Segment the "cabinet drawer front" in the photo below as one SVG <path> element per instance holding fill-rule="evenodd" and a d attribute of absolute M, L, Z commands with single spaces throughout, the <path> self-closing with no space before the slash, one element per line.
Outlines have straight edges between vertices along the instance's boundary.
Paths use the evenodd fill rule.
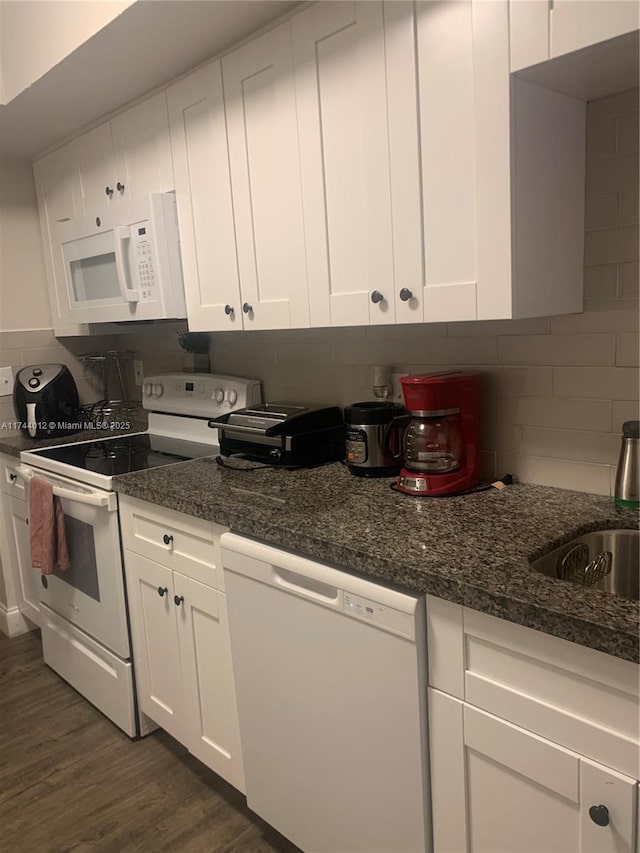
<path fill-rule="evenodd" d="M 464 638 L 465 697 L 467 702 L 487 710 L 617 770 L 633 775 L 640 759 L 640 724 L 638 668 L 635 664 L 464 607 L 463 612 Z"/>
<path fill-rule="evenodd" d="M 0 456 L 1 484 L 1 489 L 5 494 L 20 498 L 22 500 L 26 500 L 26 482 L 16 474 L 16 470 L 20 465 L 19 460 L 4 456 Z"/>
<path fill-rule="evenodd" d="M 623 773 L 636 775 L 640 759 L 640 698 L 639 669 L 636 664 L 485 614 L 428 596 L 427 603 L 429 652 L 429 684 L 439 689 Z"/>
<path fill-rule="evenodd" d="M 227 529 L 207 521 L 136 500 L 120 498 L 120 519 L 124 547 L 149 559 L 217 589 L 223 589 L 224 582 L 220 558 L 219 537 Z"/>

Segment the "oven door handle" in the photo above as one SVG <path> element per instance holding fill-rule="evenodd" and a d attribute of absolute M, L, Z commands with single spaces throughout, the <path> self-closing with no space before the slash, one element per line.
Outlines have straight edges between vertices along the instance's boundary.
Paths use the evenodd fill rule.
<path fill-rule="evenodd" d="M 117 510 L 117 501 L 115 493 L 97 492 L 83 492 L 65 488 L 52 483 L 54 496 L 74 502 L 97 507 L 104 507 L 110 512 Z M 37 476 L 36 472 L 25 466 L 20 465 L 15 469 L 15 473 L 22 479 L 27 482 Z"/>

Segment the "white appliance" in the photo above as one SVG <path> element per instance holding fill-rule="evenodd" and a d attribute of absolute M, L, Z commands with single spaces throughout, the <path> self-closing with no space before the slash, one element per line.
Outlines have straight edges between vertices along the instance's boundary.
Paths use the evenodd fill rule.
<path fill-rule="evenodd" d="M 179 246 L 179 238 L 175 195 L 170 192 L 143 195 L 127 201 L 121 200 L 106 210 L 57 224 L 57 239 L 62 256 L 65 280 L 58 285 L 67 296 L 71 321 L 81 323 L 97 323 L 160 319 L 185 318 L 186 312 Z"/>
<path fill-rule="evenodd" d="M 215 455 L 218 451 L 218 430 L 209 426 L 210 420 L 236 407 L 241 408 L 262 401 L 259 381 L 207 374 L 168 374 L 147 379 L 143 404 L 149 411 L 149 431 L 97 439 L 22 452 L 16 474 L 28 485 L 34 476 L 51 482 L 65 514 L 65 529 L 72 564 L 68 572 L 56 572 L 39 578 L 39 595 L 43 613 L 42 636 L 44 661 L 129 735 L 145 734 L 156 726 L 137 710 L 117 507 L 117 494 L 112 490 L 113 478 L 119 474 L 177 463 L 192 458 Z M 29 553 L 21 555 L 24 564 L 31 565 Z"/>
<path fill-rule="evenodd" d="M 428 770 L 425 601 L 258 542 L 226 532 L 221 541 L 248 806 L 307 853 L 422 853 L 432 850 Z"/>

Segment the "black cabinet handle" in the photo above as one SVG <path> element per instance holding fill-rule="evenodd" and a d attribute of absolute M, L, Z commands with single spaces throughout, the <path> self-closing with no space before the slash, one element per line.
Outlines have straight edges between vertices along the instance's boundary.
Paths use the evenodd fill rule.
<path fill-rule="evenodd" d="M 13 482 L 17 480 L 17 476 L 15 473 L 11 473 L 9 476 L 10 481 Z"/>
<path fill-rule="evenodd" d="M 400 301 L 406 302 L 410 300 L 413 296 L 412 292 L 407 288 L 402 288 L 399 293 Z"/>
<path fill-rule="evenodd" d="M 383 294 L 376 290 L 374 290 L 371 294 L 371 299 L 372 303 L 377 304 L 383 301 L 384 297 Z"/>
<path fill-rule="evenodd" d="M 184 603 L 184 596 L 180 596 L 174 595 L 174 602 L 176 606 L 180 606 L 183 601 Z"/>
<path fill-rule="evenodd" d="M 170 545 L 173 541 L 173 537 L 172 535 L 164 534 L 163 539 L 164 544 L 166 545 Z"/>
<path fill-rule="evenodd" d="M 114 194 L 114 190 L 110 187 L 108 185 L 105 189 L 105 191 L 106 195 L 110 198 Z"/>
<path fill-rule="evenodd" d="M 169 592 L 167 587 L 158 587 L 157 590 L 160 597 L 164 597 L 165 594 Z"/>
<path fill-rule="evenodd" d="M 125 185 L 118 181 L 116 185 L 116 189 L 120 192 L 123 192 L 125 188 Z"/>
<path fill-rule="evenodd" d="M 242 307 L 242 309 L 245 314 L 249 314 L 253 310 L 251 305 L 250 304 L 245 302 Z"/>
<path fill-rule="evenodd" d="M 609 825 L 610 821 L 608 808 L 604 805 L 601 804 L 596 806 L 591 806 L 589 809 L 589 815 L 592 821 L 598 825 L 598 826 L 605 827 Z"/>
<path fill-rule="evenodd" d="M 231 305 L 227 304 L 226 303 L 224 310 L 226 315 L 228 316 L 234 313 L 234 309 Z"/>

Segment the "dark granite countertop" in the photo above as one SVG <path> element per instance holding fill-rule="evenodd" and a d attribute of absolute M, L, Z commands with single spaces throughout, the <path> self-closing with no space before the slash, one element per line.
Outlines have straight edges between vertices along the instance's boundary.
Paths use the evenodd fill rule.
<path fill-rule="evenodd" d="M 354 478 L 340 462 L 310 470 L 287 471 L 265 468 L 253 471 L 221 469 L 212 457 L 116 477 L 115 490 L 155 504 L 215 522 L 268 543 L 415 592 L 431 594 L 635 662 L 640 659 L 638 603 L 594 589 L 584 588 L 532 572 L 528 562 L 579 535 L 597 529 L 638 527 L 637 513 L 616 508 L 611 498 L 534 485 L 518 484 L 504 489 L 445 499 L 414 498 L 392 492 L 389 480 Z"/>

